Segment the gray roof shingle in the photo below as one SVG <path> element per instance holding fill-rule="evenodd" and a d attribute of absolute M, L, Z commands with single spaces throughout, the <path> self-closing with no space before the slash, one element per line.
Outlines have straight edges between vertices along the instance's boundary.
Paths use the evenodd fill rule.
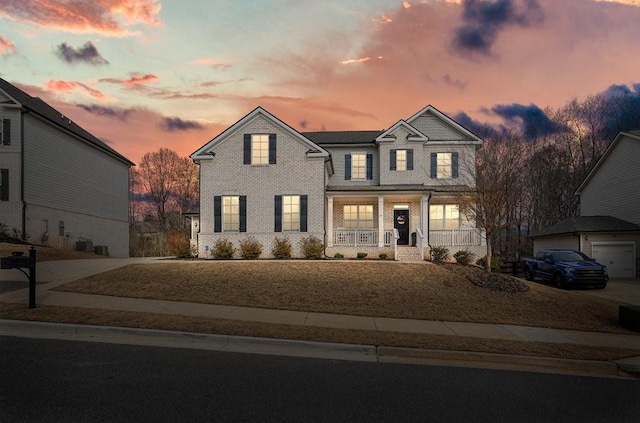
<path fill-rule="evenodd" d="M 572 233 L 597 232 L 631 232 L 636 231 L 640 232 L 640 225 L 635 224 L 627 221 L 610 216 L 578 216 L 576 217 L 571 217 L 565 220 L 550 226 L 532 235 L 532 237 L 538 237 L 563 234 Z"/>
<path fill-rule="evenodd" d="M 302 132 L 301 134 L 313 142 L 319 145 L 333 145 L 368 144 L 374 144 L 376 139 L 384 131 L 324 131 L 320 132 Z"/>

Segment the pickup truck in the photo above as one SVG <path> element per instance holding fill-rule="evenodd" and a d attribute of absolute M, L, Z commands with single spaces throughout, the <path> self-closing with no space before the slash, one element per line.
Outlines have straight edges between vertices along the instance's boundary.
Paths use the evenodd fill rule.
<path fill-rule="evenodd" d="M 535 257 L 526 257 L 522 259 L 523 270 L 526 279 L 532 281 L 537 277 L 545 280 L 552 281 L 559 289 L 569 285 L 585 287 L 605 288 L 609 279 L 606 267 L 580 252 L 571 250 L 555 250 L 551 249 L 538 251 Z"/>

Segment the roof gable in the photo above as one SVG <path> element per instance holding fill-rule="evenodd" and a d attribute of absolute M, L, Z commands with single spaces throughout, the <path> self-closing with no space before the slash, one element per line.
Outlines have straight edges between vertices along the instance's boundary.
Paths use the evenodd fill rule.
<path fill-rule="evenodd" d="M 409 141 L 427 142 L 429 138 L 409 124 L 405 120 L 400 120 L 390 128 L 385 131 L 376 138 L 376 143 L 383 142 L 392 142 L 396 140 L 396 136 L 395 133 L 401 128 L 406 130 L 409 134 L 406 139 Z"/>
<path fill-rule="evenodd" d="M 481 145 L 483 140 L 443 113 L 430 104 L 409 118 L 406 122 L 429 138 L 429 143 L 460 142 Z"/>
<path fill-rule="evenodd" d="M 100 150 L 105 152 L 130 166 L 135 164 L 110 147 L 105 143 L 81 127 L 38 97 L 33 97 L 6 81 L 0 78 L 0 90 L 17 106 L 21 106 L 31 111 L 50 123 L 66 131 L 69 131 L 86 142 Z"/>
<path fill-rule="evenodd" d="M 587 175 L 576 191 L 576 195 L 580 195 L 580 194 L 586 187 L 595 175 L 600 169 L 611 154 L 611 153 L 624 138 L 628 138 L 637 142 L 640 142 L 640 130 L 634 130 L 629 132 L 619 132 L 611 144 L 607 148 L 601 157 L 596 164 Z"/>
<path fill-rule="evenodd" d="M 302 134 L 298 132 L 282 121 L 271 114 L 259 106 L 252 111 L 190 155 L 193 160 L 203 160 L 212 159 L 212 152 L 219 143 L 226 139 L 237 131 L 241 129 L 254 119 L 261 116 L 291 135 L 309 148 L 308 155 L 312 157 L 329 157 L 329 153 L 323 148 L 318 145 Z"/>

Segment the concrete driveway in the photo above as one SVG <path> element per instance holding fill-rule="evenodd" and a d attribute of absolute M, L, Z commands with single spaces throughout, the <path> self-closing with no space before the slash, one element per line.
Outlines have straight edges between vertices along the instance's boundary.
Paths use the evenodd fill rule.
<path fill-rule="evenodd" d="M 575 291 L 598 297 L 609 299 L 622 303 L 636 305 L 640 305 L 640 279 L 613 279 L 609 281 L 608 286 L 604 289 L 583 290 Z"/>

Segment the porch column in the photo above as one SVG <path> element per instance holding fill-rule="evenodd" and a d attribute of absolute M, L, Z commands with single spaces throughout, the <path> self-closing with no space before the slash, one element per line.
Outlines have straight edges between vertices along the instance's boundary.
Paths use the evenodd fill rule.
<path fill-rule="evenodd" d="M 422 230 L 425 240 L 429 240 L 429 196 L 423 196 L 422 200 Z"/>
<path fill-rule="evenodd" d="M 333 247 L 333 197 L 328 197 L 327 200 L 327 215 L 326 213 L 327 219 L 326 225 L 327 235 L 327 247 Z"/>
<path fill-rule="evenodd" d="M 384 247 L 384 235 L 385 231 L 384 230 L 384 196 L 378 196 L 378 247 Z"/>

